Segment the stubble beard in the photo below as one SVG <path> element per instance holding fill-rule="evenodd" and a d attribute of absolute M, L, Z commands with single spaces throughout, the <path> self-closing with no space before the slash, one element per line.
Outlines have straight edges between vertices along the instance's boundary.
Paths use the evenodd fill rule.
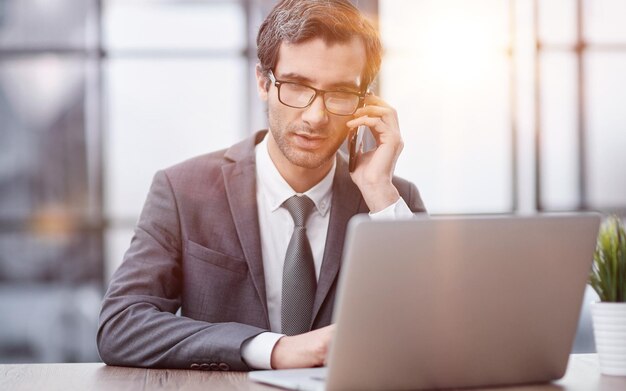
<path fill-rule="evenodd" d="M 307 151 L 301 150 L 291 144 L 289 139 L 294 133 L 315 135 L 322 133 L 303 126 L 299 126 L 292 124 L 284 126 L 279 123 L 271 123 L 271 131 L 274 139 L 280 151 L 291 164 L 308 169 L 316 169 L 321 167 L 335 157 L 336 152 L 344 141 L 340 139 L 337 141 L 331 139 L 327 139 L 328 142 L 336 142 L 334 146 L 328 146 L 319 152 Z M 333 130 L 326 130 L 328 132 Z"/>

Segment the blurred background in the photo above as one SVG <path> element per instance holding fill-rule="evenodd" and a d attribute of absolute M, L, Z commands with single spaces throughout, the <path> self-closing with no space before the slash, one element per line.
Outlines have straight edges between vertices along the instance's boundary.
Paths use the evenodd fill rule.
<path fill-rule="evenodd" d="M 121 262 L 155 171 L 190 157 L 229 146 L 266 125 L 264 110 L 255 93 L 256 29 L 275 2 L 267 0 L 0 0 L 0 363 L 98 361 L 95 338 L 100 301 L 111 274 Z M 431 214 L 523 213 L 589 210 L 626 214 L 626 28 L 626 0 L 354 0 L 355 4 L 378 23 L 385 48 L 384 64 L 374 89 L 398 110 L 405 146 L 396 173 L 416 183 Z M 595 351 L 585 304 L 574 352 Z M 589 290 L 584 301 L 594 300 Z"/>

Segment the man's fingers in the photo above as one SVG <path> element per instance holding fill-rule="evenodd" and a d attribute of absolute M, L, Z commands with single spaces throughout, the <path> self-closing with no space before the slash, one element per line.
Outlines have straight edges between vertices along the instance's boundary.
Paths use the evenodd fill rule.
<path fill-rule="evenodd" d="M 390 108 L 392 107 L 389 105 L 382 99 L 376 95 L 372 93 L 369 94 L 365 96 L 365 104 L 366 106 L 370 105 L 379 106 Z"/>
<path fill-rule="evenodd" d="M 373 117 L 384 117 L 386 116 L 390 117 L 396 114 L 394 110 L 386 107 L 370 105 L 358 109 L 354 114 L 354 117 L 368 116 Z"/>
<path fill-rule="evenodd" d="M 382 129 L 373 129 L 385 125 L 380 117 L 376 117 L 362 116 L 363 117 L 356 118 L 347 122 L 346 125 L 350 128 L 355 128 L 359 126 L 364 125 L 369 127 L 371 129 L 381 133 Z"/>

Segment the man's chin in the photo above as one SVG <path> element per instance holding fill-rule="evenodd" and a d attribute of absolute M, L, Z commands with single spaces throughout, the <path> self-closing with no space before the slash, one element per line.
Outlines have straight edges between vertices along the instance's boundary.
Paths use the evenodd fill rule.
<path fill-rule="evenodd" d="M 286 156 L 289 161 L 294 165 L 299 167 L 314 170 L 312 169 L 317 169 L 323 166 L 329 162 L 333 158 L 335 154 L 331 154 L 331 156 L 327 156 L 321 157 L 319 153 L 308 151 L 295 151 L 291 150 Z"/>

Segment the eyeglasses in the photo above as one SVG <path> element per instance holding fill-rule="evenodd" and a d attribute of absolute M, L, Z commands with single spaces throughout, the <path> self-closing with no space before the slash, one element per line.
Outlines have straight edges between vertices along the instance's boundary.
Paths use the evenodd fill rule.
<path fill-rule="evenodd" d="M 272 70 L 269 70 L 268 75 L 272 83 L 278 89 L 278 98 L 281 103 L 289 107 L 298 108 L 305 108 L 311 105 L 318 95 L 322 95 L 325 108 L 328 112 L 336 115 L 345 116 L 352 115 L 359 108 L 360 104 L 364 98 L 364 94 L 354 92 L 340 91 L 329 91 L 317 89 L 303 84 L 277 80 L 273 74 Z"/>

